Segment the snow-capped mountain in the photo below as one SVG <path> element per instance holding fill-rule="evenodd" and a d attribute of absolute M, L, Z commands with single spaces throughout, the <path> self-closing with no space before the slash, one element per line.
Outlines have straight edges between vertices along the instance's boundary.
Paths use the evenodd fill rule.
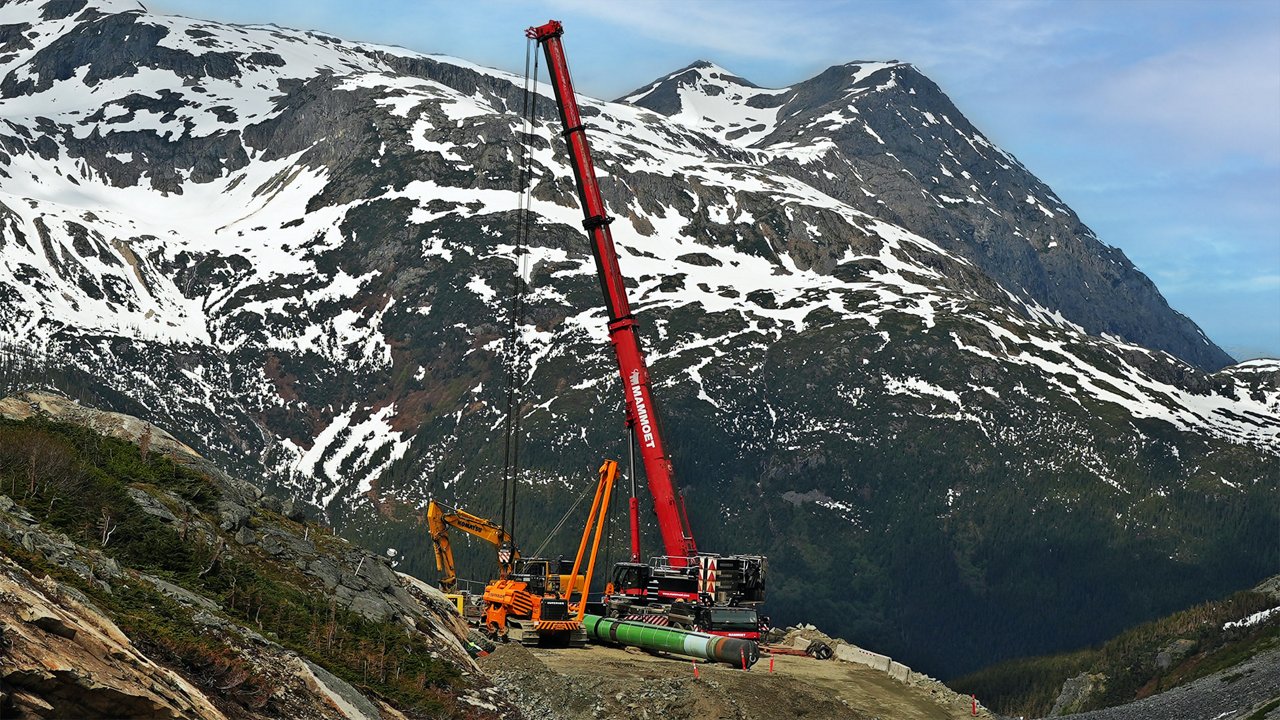
<path fill-rule="evenodd" d="M 1045 185 L 976 130 L 926 77 L 902 63 L 850 63 L 783 90 L 765 90 L 710 64 L 694 64 L 615 102 L 583 101 L 613 225 L 700 547 L 768 552 L 773 559 L 773 608 L 779 620 L 806 617 L 942 671 L 1083 641 L 1266 572 L 1275 558 L 1232 550 L 1270 532 L 1280 451 L 1280 364 L 1251 363 L 1210 374 L 1229 361 L 1115 249 L 1101 243 Z M 135 3 L 112 0 L 35 0 L 0 4 L 0 339 L 58 356 L 100 400 L 181 430 L 190 445 L 323 507 L 342 529 L 380 547 L 395 544 L 409 569 L 426 573 L 431 550 L 411 518 L 429 493 L 484 509 L 496 495 L 506 391 L 504 338 L 513 276 L 523 272 L 531 291 L 520 331 L 529 355 L 521 414 L 526 467 L 522 531 L 534 546 L 590 478 L 583 468 L 626 451 L 605 317 L 548 89 L 527 137 L 520 118 L 522 78 L 463 61 L 270 26 L 240 26 L 151 14 Z M 1066 629 L 1041 627 L 1045 588 L 1070 578 L 1105 588 L 1058 603 Z M 527 156 L 533 166 L 533 246 L 516 258 L 520 166 Z M 943 642 L 1003 623 L 976 652 Z M 1166 588 L 1154 606 L 1132 589 L 1140 579 Z M 923 618 L 949 618 L 925 632 Z"/>
<path fill-rule="evenodd" d="M 1217 370 L 1233 361 L 1188 319 L 1170 309 L 1153 284 L 1120 251 L 1101 242 L 1059 198 L 1012 155 L 994 145 L 960 113 L 936 85 L 907 63 L 854 61 L 828 70 L 791 88 L 763 89 L 710 63 L 699 62 L 628 95 L 621 100 L 645 107 L 732 144 L 757 150 L 753 161 L 797 178 L 853 208 L 926 237 L 976 265 L 1018 298 L 1056 311 L 1091 334 L 1110 334 L 1147 347 L 1164 350 L 1204 370 Z"/>
<path fill-rule="evenodd" d="M 781 106 L 791 89 L 763 89 L 708 61 L 699 61 L 681 70 L 666 76 L 619 100 L 659 112 L 728 144 L 748 147 L 771 134 L 778 125 Z"/>

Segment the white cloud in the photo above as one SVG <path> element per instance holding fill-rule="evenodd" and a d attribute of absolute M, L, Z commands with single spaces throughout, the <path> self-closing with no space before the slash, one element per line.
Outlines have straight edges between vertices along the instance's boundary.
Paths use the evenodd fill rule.
<path fill-rule="evenodd" d="M 1234 153 L 1280 163 L 1280 27 L 1238 35 L 1228 35 L 1171 50 L 1100 77 L 1089 109 L 1104 116 L 1110 121 L 1136 129 L 1160 132 L 1168 138 L 1186 143 L 1183 150 L 1202 154 Z"/>
<path fill-rule="evenodd" d="M 594 0 L 551 0 L 551 5 L 564 13 L 593 18 L 656 41 L 695 48 L 700 52 L 781 61 L 788 65 L 839 64 L 857 59 L 898 59 L 923 65 L 961 63 L 981 66 L 984 70 L 1033 49 L 1055 46 L 1087 25 L 1071 13 L 1052 13 L 1042 0 L 996 0 L 906 4 L 898 2 L 852 2 L 847 0 L 801 3 L 783 0 L 699 0 L 691 3 L 668 0 L 629 3 L 601 2 Z"/>
<path fill-rule="evenodd" d="M 553 0 L 553 5 L 564 12 L 593 17 L 659 41 L 749 57 L 794 60 L 797 52 L 806 53 L 806 45 L 800 40 L 815 35 L 810 10 L 800 5 L 784 6 L 776 2 L 728 2 L 721 0 L 704 0 L 700 2 L 600 2 L 596 0 Z"/>

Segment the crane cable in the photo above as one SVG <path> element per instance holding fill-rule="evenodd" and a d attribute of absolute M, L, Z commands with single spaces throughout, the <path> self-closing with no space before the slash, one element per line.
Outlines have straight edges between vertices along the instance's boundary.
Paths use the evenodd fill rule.
<path fill-rule="evenodd" d="M 569 508 L 539 547 L 535 551 L 532 557 L 541 557 L 543 552 L 549 544 L 563 527 L 571 515 L 595 486 L 587 485 L 570 508 Z"/>
<path fill-rule="evenodd" d="M 528 254 L 526 250 L 531 229 L 532 171 L 532 155 L 527 148 L 533 141 L 536 110 L 538 63 L 537 48 L 534 40 L 527 40 L 522 114 L 524 142 L 519 143 L 519 201 L 516 239 L 513 253 L 517 270 L 513 276 L 506 358 L 508 372 L 507 403 L 504 425 L 504 463 L 502 497 L 502 510 L 499 524 L 511 537 L 515 538 L 515 515 L 518 472 L 520 422 L 519 411 L 519 386 L 523 383 L 526 357 L 525 348 L 521 335 L 521 326 L 524 318 L 526 286 L 524 279 L 527 270 Z M 532 74 L 529 68 L 532 54 Z"/>

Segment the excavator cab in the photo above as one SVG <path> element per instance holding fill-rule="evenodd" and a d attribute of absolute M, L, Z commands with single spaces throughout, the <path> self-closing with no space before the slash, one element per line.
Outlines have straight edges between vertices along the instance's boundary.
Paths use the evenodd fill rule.
<path fill-rule="evenodd" d="M 575 590 L 581 591 L 585 584 L 585 578 L 580 571 L 575 577 L 573 573 L 573 560 L 538 558 L 522 558 L 517 560 L 509 578 L 527 583 L 529 591 L 538 595 L 553 595 L 566 598 Z"/>
<path fill-rule="evenodd" d="M 513 580 L 526 583 L 528 592 L 540 596 L 560 594 L 561 578 L 557 561 L 540 558 L 523 558 L 516 561 L 515 567 L 509 577 Z"/>

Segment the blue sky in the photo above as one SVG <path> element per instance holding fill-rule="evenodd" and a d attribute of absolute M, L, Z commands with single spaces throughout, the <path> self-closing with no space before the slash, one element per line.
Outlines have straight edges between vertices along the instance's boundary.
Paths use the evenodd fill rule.
<path fill-rule="evenodd" d="M 1280 3 L 1273 0 L 917 0 L 910 2 L 871 0 L 660 0 L 621 2 L 578 0 L 435 2 L 428 0 L 273 0 L 162 0 L 145 3 L 153 11 L 235 22 L 278 24 L 461 57 L 495 67 L 523 72 L 523 28 L 554 18 L 566 23 L 566 46 L 579 91 L 599 97 L 616 98 L 696 59 L 709 59 L 762 86 L 781 87 L 809 78 L 830 65 L 861 59 L 910 61 L 938 83 L 970 120 L 1053 188 L 1105 242 L 1121 248 L 1157 285 L 1173 307 L 1194 319 L 1212 339 L 1237 358 L 1280 357 Z"/>

